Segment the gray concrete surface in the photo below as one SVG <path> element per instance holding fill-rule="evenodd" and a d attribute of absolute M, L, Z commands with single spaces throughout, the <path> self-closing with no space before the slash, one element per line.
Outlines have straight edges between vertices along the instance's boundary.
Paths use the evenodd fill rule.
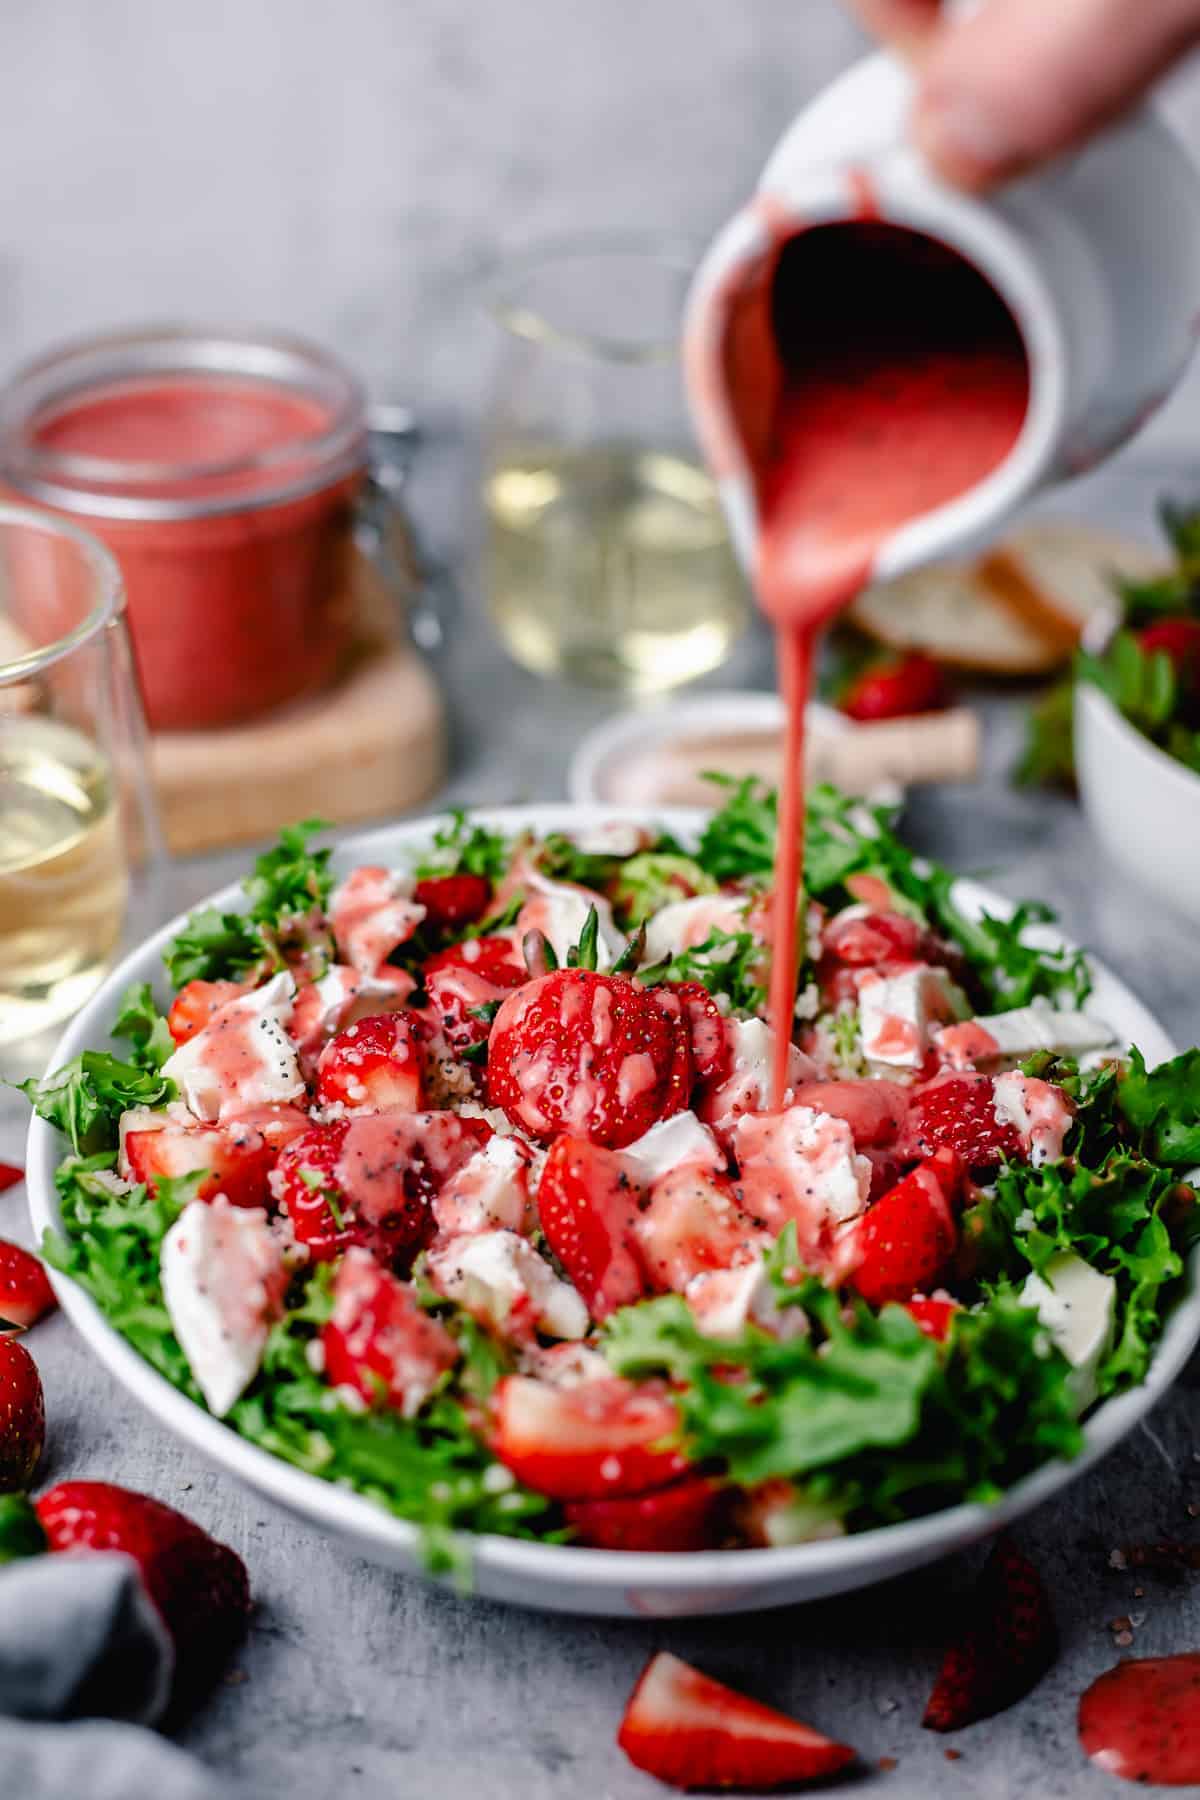
<path fill-rule="evenodd" d="M 1163 1403 L 1151 1422 L 1063 1498 L 1040 1509 L 1019 1534 L 1046 1571 L 1062 1626 L 1063 1653 L 1054 1671 L 1023 1705 L 946 1743 L 918 1729 L 949 1606 L 974 1561 L 966 1556 L 874 1592 L 809 1607 L 722 1621 L 627 1623 L 549 1618 L 456 1597 L 362 1564 L 233 1483 L 155 1425 L 89 1357 L 61 1317 L 39 1327 L 31 1341 L 45 1378 L 51 1427 L 45 1481 L 73 1474 L 118 1480 L 178 1504 L 236 1547 L 249 1563 L 258 1605 L 249 1639 L 226 1683 L 182 1735 L 208 1764 L 265 1795 L 426 1800 L 634 1800 L 663 1791 L 626 1764 L 612 1742 L 623 1701 L 647 1652 L 666 1646 L 860 1746 L 874 1791 L 900 1799 L 1116 1796 L 1123 1786 L 1086 1765 L 1074 1741 L 1074 1706 L 1083 1687 L 1118 1655 L 1107 1622 L 1127 1614 L 1138 1619 L 1133 1653 L 1164 1653 L 1200 1643 L 1200 1586 L 1110 1567 L 1113 1548 L 1165 1538 L 1200 1543 L 1200 1431 L 1196 1419 L 1200 1366 Z M 1102 865 L 1072 804 L 1013 792 L 1005 778 L 1020 728 L 1016 701 L 986 694 L 987 768 L 980 786 L 914 794 L 905 825 L 913 843 L 1016 894 L 1041 895 L 1133 985 L 1181 1042 L 1199 1037 L 1197 938 Z M 467 597 L 443 673 L 456 716 L 456 763 L 447 797 L 468 802 L 560 797 L 565 753 L 610 701 L 536 683 L 504 662 Z M 465 509 L 459 452 L 429 448 L 416 487 L 422 517 L 442 544 L 460 541 Z M 1093 480 L 1070 504 L 1147 529 L 1152 497 L 1181 478 L 1156 469 Z M 177 864 L 171 875 L 173 905 L 185 906 L 244 867 L 241 853 Z M 24 1107 L 15 1096 L 0 1102 L 0 1156 L 20 1158 Z M 22 1191 L 0 1197 L 0 1235 L 25 1233 Z M 754 641 L 739 658 L 743 676 L 770 681 L 766 648 Z M 878 1758 L 896 1758 L 894 1770 L 876 1772 Z"/>

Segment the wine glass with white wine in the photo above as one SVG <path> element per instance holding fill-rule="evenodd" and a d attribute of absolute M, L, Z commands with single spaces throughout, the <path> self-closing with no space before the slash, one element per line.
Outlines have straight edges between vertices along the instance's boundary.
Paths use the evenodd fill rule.
<path fill-rule="evenodd" d="M 35 1073 L 49 1052 L 48 1029 L 74 1013 L 96 987 L 122 943 L 123 933 L 146 930 L 157 908 L 162 851 L 146 754 L 145 732 L 124 611 L 124 595 L 117 563 L 96 540 L 54 514 L 0 503 L 0 1072 L 9 1076 Z"/>

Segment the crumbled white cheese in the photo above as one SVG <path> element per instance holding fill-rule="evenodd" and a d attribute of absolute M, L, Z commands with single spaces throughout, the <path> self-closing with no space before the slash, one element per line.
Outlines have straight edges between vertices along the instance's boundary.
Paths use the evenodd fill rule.
<path fill-rule="evenodd" d="M 711 1103 L 711 1117 L 717 1130 L 728 1130 L 737 1118 L 746 1113 L 765 1111 L 772 1103 L 774 1051 L 774 1033 L 764 1021 L 757 1019 L 730 1019 L 727 1024 L 732 1050 L 731 1074 L 714 1093 Z M 796 1045 L 790 1045 L 788 1053 L 788 1090 L 802 1081 L 816 1079 L 818 1074 L 815 1064 Z"/>
<path fill-rule="evenodd" d="M 779 1307 L 761 1256 L 735 1268 L 704 1271 L 693 1277 L 685 1289 L 685 1297 L 701 1329 L 707 1336 L 721 1340 L 738 1338 L 748 1324 L 754 1324 L 782 1339 L 789 1339 L 806 1334 L 808 1327 L 806 1317 L 799 1307 Z"/>
<path fill-rule="evenodd" d="M 210 1123 L 254 1106 L 296 1100 L 306 1092 L 295 1048 L 285 1029 L 293 1012 L 295 985 L 289 972 L 281 971 L 264 985 L 220 1008 L 202 1030 L 179 1047 L 163 1065 L 163 1074 L 175 1082 L 191 1114 Z"/>
<path fill-rule="evenodd" d="M 724 1171 L 727 1160 L 710 1129 L 689 1111 L 675 1114 L 656 1123 L 640 1138 L 625 1147 L 618 1153 L 626 1170 L 636 1181 L 648 1186 L 670 1171 L 685 1164 L 698 1166 L 716 1172 Z"/>
<path fill-rule="evenodd" d="M 1010 1070 L 993 1078 L 994 1111 L 998 1124 L 1012 1123 L 1021 1134 L 1024 1147 L 1031 1163 L 1036 1167 L 1062 1159 L 1064 1138 L 1073 1121 L 1072 1109 L 1061 1091 L 1048 1082 Z"/>
<path fill-rule="evenodd" d="M 719 893 L 698 896 L 669 903 L 653 914 L 645 923 L 646 934 L 643 965 L 648 966 L 699 947 L 717 930 L 732 934 L 747 931 L 748 898 Z M 735 946 L 717 946 L 710 954 L 713 962 L 727 960 L 734 952 Z"/>
<path fill-rule="evenodd" d="M 860 1216 L 866 1205 L 872 1174 L 870 1159 L 856 1152 L 852 1130 L 847 1121 L 811 1107 L 793 1105 L 780 1114 L 742 1117 L 734 1128 L 733 1141 L 747 1209 L 765 1218 L 770 1228 L 778 1232 L 789 1219 L 796 1222 L 802 1243 L 816 1244 L 829 1230 Z"/>
<path fill-rule="evenodd" d="M 279 1315 L 286 1278 L 283 1254 L 262 1210 L 234 1207 L 220 1195 L 211 1202 L 192 1201 L 164 1237 L 161 1249 L 161 1277 L 164 1302 L 176 1337 L 212 1414 L 223 1418 L 259 1369 L 271 1322 Z"/>
<path fill-rule="evenodd" d="M 871 1064 L 915 1070 L 921 1067 L 930 1045 L 931 1023 L 957 1016 L 966 1004 L 945 970 L 916 962 L 889 974 L 868 970 L 858 978 L 859 1026 L 863 1053 Z"/>
<path fill-rule="evenodd" d="M 952 1062 L 959 1048 L 972 1066 L 1024 1059 L 1040 1050 L 1079 1056 L 1114 1044 L 1113 1030 L 1092 1015 L 1076 1011 L 1056 1011 L 1044 1002 L 1036 1001 L 1025 1007 L 994 1015 L 983 1015 L 935 1033 L 936 1043 Z"/>
<path fill-rule="evenodd" d="M 449 1237 L 500 1228 L 521 1232 L 529 1202 L 526 1174 L 527 1163 L 513 1137 L 494 1136 L 445 1184 L 432 1205 L 439 1231 Z"/>
<path fill-rule="evenodd" d="M 582 1339 L 588 1330 L 587 1306 L 573 1287 L 558 1278 L 547 1262 L 525 1238 L 510 1230 L 499 1229 L 455 1237 L 427 1257 L 426 1271 L 435 1290 L 487 1321 L 499 1332 L 528 1338 L 531 1326 L 548 1336 L 564 1339 Z"/>
<path fill-rule="evenodd" d="M 1115 1326 L 1116 1282 L 1069 1251 L 1053 1257 L 1040 1274 L 1031 1272 L 1020 1291 L 1021 1302 L 1036 1309 L 1040 1321 L 1072 1367 L 1067 1383 L 1077 1414 L 1086 1411 L 1096 1400 L 1098 1369 L 1111 1351 Z"/>

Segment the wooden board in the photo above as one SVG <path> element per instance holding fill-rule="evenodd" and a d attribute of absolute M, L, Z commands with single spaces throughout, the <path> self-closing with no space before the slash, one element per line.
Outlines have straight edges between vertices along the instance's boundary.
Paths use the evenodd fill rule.
<path fill-rule="evenodd" d="M 241 726 L 214 731 L 155 734 L 151 740 L 151 762 L 168 849 L 186 854 L 268 837 L 286 822 L 316 814 L 338 824 L 385 817 L 415 806 L 439 787 L 445 767 L 445 724 L 441 699 L 430 671 L 403 637 L 397 607 L 368 563 L 358 557 L 353 575 L 359 634 L 347 665 L 331 688 Z"/>

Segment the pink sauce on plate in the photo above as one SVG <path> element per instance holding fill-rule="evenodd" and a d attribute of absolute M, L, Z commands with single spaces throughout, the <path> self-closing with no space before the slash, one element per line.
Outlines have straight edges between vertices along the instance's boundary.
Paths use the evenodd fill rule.
<path fill-rule="evenodd" d="M 1078 1711 L 1078 1731 L 1084 1751 L 1104 1772 L 1143 1784 L 1179 1786 L 1200 1785 L 1200 1655 L 1194 1652 L 1159 1658 L 1126 1659 L 1097 1679 L 1082 1696 Z"/>

